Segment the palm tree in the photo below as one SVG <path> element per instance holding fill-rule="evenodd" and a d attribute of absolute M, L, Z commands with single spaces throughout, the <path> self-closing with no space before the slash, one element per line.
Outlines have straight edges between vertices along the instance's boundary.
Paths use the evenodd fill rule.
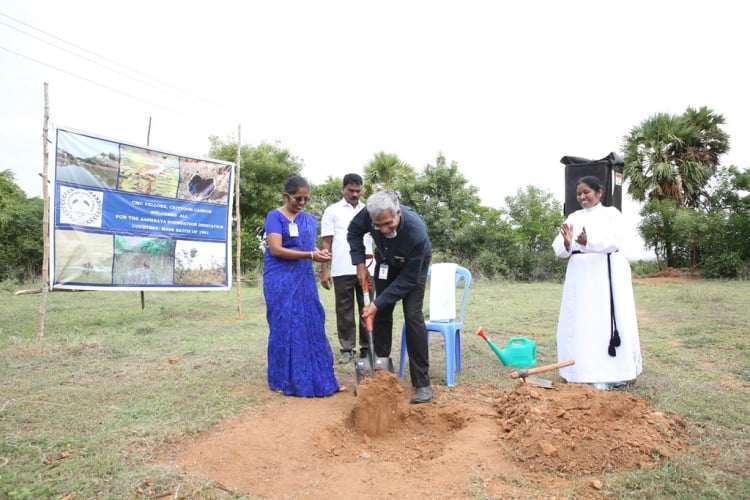
<path fill-rule="evenodd" d="M 364 176 L 365 184 L 363 187 L 363 196 L 365 198 L 374 192 L 382 190 L 390 190 L 398 192 L 398 186 L 406 182 L 412 181 L 416 176 L 414 169 L 409 165 L 403 162 L 394 154 L 388 154 L 381 151 L 375 154 L 373 159 L 364 167 Z"/>
<path fill-rule="evenodd" d="M 624 163 L 623 176 L 630 181 L 628 192 L 635 200 L 642 201 L 647 199 L 673 200 L 678 207 L 699 207 L 708 182 L 718 166 L 720 155 L 729 151 L 729 137 L 720 127 L 724 122 L 724 117 L 704 107 L 698 110 L 689 107 L 683 115 L 656 114 L 632 129 L 629 135 L 624 138 Z"/>
<path fill-rule="evenodd" d="M 705 203 L 708 182 L 716 172 L 720 156 L 729 150 L 729 136 L 719 126 L 725 123 L 723 116 L 705 107 L 696 110 L 690 107 L 681 115 L 658 113 L 632 129 L 624 139 L 624 159 L 623 178 L 629 180 L 628 193 L 636 200 L 672 201 L 677 209 L 697 210 Z M 660 245 L 663 249 L 669 267 L 675 264 L 673 240 L 668 234 L 662 233 Z M 647 204 L 644 210 L 650 214 L 658 209 Z"/>

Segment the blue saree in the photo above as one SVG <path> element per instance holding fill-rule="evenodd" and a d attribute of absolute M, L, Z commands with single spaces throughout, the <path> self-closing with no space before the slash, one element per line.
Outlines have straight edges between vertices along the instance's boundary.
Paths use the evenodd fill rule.
<path fill-rule="evenodd" d="M 290 260 L 273 257 L 267 247 L 264 258 L 263 288 L 267 311 L 267 319 L 270 330 L 267 353 L 268 364 L 267 377 L 270 389 L 289 395 L 312 397 L 327 396 L 340 390 L 333 370 L 333 355 L 325 330 L 325 312 L 320 301 L 316 276 L 310 259 Z M 306 212 L 299 212 L 294 220 L 300 236 L 291 237 L 289 231 L 290 221 L 278 210 L 273 210 L 266 216 L 265 227 L 267 234 L 276 233 L 282 234 L 282 247 L 309 252 L 314 249 L 317 230 L 317 219 Z"/>

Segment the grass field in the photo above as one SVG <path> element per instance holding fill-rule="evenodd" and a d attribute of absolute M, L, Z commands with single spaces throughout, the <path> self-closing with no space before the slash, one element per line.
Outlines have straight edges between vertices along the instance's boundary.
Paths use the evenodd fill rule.
<path fill-rule="evenodd" d="M 143 311 L 138 292 L 56 292 L 48 295 L 44 339 L 37 338 L 36 326 L 41 295 L 12 295 L 9 287 L 1 288 L 0 345 L 0 498 L 114 498 L 156 497 L 160 491 L 187 498 L 233 498 L 242 496 L 190 477 L 162 464 L 164 454 L 183 440 L 251 407 L 268 393 L 265 381 L 266 320 L 261 288 L 256 284 L 241 288 L 242 321 L 237 318 L 237 292 L 146 292 Z M 607 475 L 604 492 L 614 498 L 636 498 L 651 490 L 654 498 L 750 498 L 750 348 L 748 299 L 750 282 L 694 281 L 663 281 L 636 282 L 635 289 L 645 367 L 632 392 L 647 399 L 653 410 L 675 411 L 687 422 L 692 450 L 656 468 Z M 561 284 L 476 281 L 472 283 L 463 338 L 464 368 L 456 382 L 481 382 L 509 388 L 512 381 L 501 374 L 499 362 L 475 331 L 481 325 L 492 338 L 502 341 L 512 336 L 525 336 L 537 341 L 539 365 L 556 361 L 555 329 L 562 288 Z M 432 382 L 444 385 L 445 376 L 440 345 L 432 344 Z M 336 349 L 332 293 L 321 288 L 332 346 Z M 354 376 L 348 371 L 336 366 L 340 377 Z M 398 340 L 396 335 L 393 358 L 398 361 Z"/>

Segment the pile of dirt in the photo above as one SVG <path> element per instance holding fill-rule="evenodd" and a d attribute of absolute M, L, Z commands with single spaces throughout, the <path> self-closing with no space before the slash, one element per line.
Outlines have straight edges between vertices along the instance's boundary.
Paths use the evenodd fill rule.
<path fill-rule="evenodd" d="M 651 275 L 651 277 L 656 278 L 676 278 L 693 279 L 697 279 L 701 278 L 701 274 L 699 270 L 695 268 L 678 268 L 668 267 L 663 270 L 658 271 Z"/>
<path fill-rule="evenodd" d="M 218 428 L 173 452 L 170 462 L 190 475 L 214 480 L 228 488 L 263 498 L 394 496 L 398 498 L 553 497 L 570 490 L 582 498 L 597 498 L 603 472 L 653 466 L 659 460 L 686 450 L 684 424 L 677 414 L 666 415 L 649 410 L 646 401 L 627 392 L 603 391 L 579 384 L 556 384 L 554 389 L 536 388 L 521 382 L 508 392 L 484 385 L 437 386 L 431 404 L 409 405 L 412 390 L 403 388 L 394 374 L 380 373 L 361 382 L 356 397 L 350 390 L 325 398 L 296 398 L 274 394 L 247 414 L 223 423 Z"/>
<path fill-rule="evenodd" d="M 653 466 L 655 456 L 671 458 L 679 451 L 687 448 L 683 440 L 685 423 L 675 412 L 667 416 L 649 409 L 646 401 L 626 392 L 602 391 L 586 385 L 564 384 L 551 391 L 521 384 L 512 392 L 503 393 L 495 402 L 500 419 L 499 423 L 507 449 L 517 461 L 525 463 L 530 470 L 540 469 L 560 473 L 589 474 Z"/>
<path fill-rule="evenodd" d="M 633 278 L 633 283 L 638 284 L 674 283 L 684 283 L 694 280 L 698 280 L 702 278 L 700 271 L 694 268 L 678 268 L 666 267 L 668 268 L 656 272 L 647 277 L 637 278 Z"/>
<path fill-rule="evenodd" d="M 372 377 L 365 378 L 358 387 L 357 395 L 358 403 L 352 411 L 350 422 L 353 429 L 369 436 L 381 436 L 403 420 L 403 390 L 397 377 L 389 372 L 379 371 Z"/>

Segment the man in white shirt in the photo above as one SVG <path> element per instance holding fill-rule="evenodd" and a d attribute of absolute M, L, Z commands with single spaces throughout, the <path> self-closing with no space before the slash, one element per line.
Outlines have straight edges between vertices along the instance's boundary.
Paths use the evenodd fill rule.
<path fill-rule="evenodd" d="M 346 363 L 353 360 L 352 352 L 356 347 L 356 325 L 354 307 L 354 300 L 356 296 L 359 324 L 359 340 L 360 348 L 367 348 L 368 344 L 364 322 L 361 316 L 363 307 L 363 291 L 358 281 L 356 268 L 351 262 L 350 249 L 347 237 L 349 223 L 355 215 L 365 208 L 365 204 L 360 202 L 363 179 L 359 174 L 348 174 L 343 178 L 342 199 L 326 208 L 322 217 L 321 226 L 322 249 L 330 251 L 332 255 L 329 270 L 329 262 L 321 263 L 321 283 L 325 289 L 330 289 L 332 283 L 335 294 L 335 305 L 337 321 L 337 330 L 342 356 L 339 362 Z M 371 254 L 371 238 L 368 233 L 364 239 L 366 253 Z M 371 292 L 374 295 L 374 286 L 370 286 Z"/>

